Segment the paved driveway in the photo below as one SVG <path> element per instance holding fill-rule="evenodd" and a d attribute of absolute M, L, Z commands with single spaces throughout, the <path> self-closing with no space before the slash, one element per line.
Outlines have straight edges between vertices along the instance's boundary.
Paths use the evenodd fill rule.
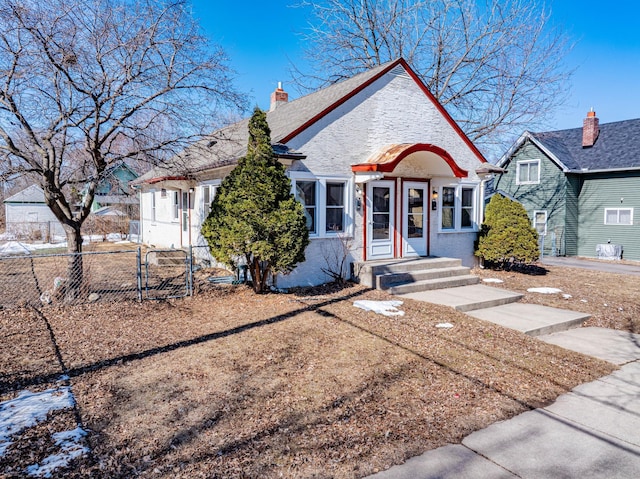
<path fill-rule="evenodd" d="M 640 263 L 636 265 L 619 263 L 614 260 L 610 261 L 601 261 L 589 260 L 572 257 L 544 257 L 541 262 L 545 265 L 556 266 L 563 266 L 567 267 L 588 269 L 605 272 L 640 276 Z"/>

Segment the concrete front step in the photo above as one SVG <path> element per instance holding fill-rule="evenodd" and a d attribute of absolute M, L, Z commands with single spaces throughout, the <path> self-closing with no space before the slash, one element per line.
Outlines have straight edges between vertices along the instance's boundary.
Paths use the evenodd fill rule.
<path fill-rule="evenodd" d="M 486 308 L 490 308 L 502 305 L 516 302 L 521 299 L 524 295 L 499 288 L 493 288 L 478 284 L 472 285 L 432 291 L 424 291 L 405 294 L 401 296 L 413 299 L 451 307 L 459 311 L 464 312 Z"/>
<path fill-rule="evenodd" d="M 428 258 L 406 259 L 371 261 L 354 264 L 354 276 L 358 278 L 361 284 L 371 287 L 375 287 L 377 283 L 376 277 L 381 275 L 402 273 L 420 271 L 431 269 L 437 269 L 461 267 L 461 259 L 448 258 L 430 257 Z"/>
<path fill-rule="evenodd" d="M 580 327 L 585 320 L 590 319 L 590 315 L 584 313 L 554 308 L 535 304 L 517 303 L 513 303 L 484 309 L 471 311 L 466 313 L 473 317 L 495 323 L 508 328 L 517 330 L 531 336 L 545 335 L 570 329 Z"/>
<path fill-rule="evenodd" d="M 444 278 L 448 278 L 462 276 L 469 276 L 470 268 L 459 266 L 454 267 L 434 268 L 404 272 L 388 273 L 376 276 L 376 289 L 389 289 L 401 285 L 414 282 Z"/>
<path fill-rule="evenodd" d="M 461 275 L 452 277 L 431 279 L 412 282 L 391 287 L 386 290 L 391 294 L 398 295 L 420 292 L 424 292 L 448 288 L 456 288 L 464 286 L 473 285 L 479 283 L 479 277 L 472 275 Z"/>

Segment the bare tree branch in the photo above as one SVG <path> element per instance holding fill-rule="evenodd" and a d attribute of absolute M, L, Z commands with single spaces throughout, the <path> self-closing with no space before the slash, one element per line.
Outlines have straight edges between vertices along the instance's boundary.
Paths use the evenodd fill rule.
<path fill-rule="evenodd" d="M 566 83 L 572 73 L 563 66 L 563 59 L 571 48 L 567 37 L 549 24 L 550 12 L 536 1 L 516 0 L 303 0 L 300 6 L 310 9 L 312 17 L 309 29 L 303 34 L 306 45 L 305 54 L 310 66 L 307 72 L 292 64 L 291 73 L 299 89 L 305 92 L 345 79 L 379 64 L 402 57 L 409 62 L 436 98 L 442 103 L 471 139 L 486 150 L 512 136 L 520 134 L 522 129 L 545 125 L 555 110 L 566 99 Z"/>
<path fill-rule="evenodd" d="M 81 252 L 81 227 L 89 214 L 97 186 L 111 165 L 131 160 L 158 163 L 180 151 L 188 144 L 221 125 L 228 112 L 245 110 L 245 99 L 232 86 L 232 74 L 224 50 L 206 41 L 183 0 L 4 0 L 0 6 L 0 174 L 4 179 L 27 174 L 44 189 L 46 202 L 67 231 L 69 251 Z M 83 204 L 77 204 L 71 187 L 84 192 Z"/>

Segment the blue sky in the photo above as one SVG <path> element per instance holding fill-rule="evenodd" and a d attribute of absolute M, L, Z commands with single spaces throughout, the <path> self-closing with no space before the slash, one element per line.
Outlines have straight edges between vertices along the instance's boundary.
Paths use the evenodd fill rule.
<path fill-rule="evenodd" d="M 552 22 L 565 31 L 576 44 L 566 61 L 568 67 L 575 70 L 573 78 L 567 86 L 568 98 L 566 106 L 556 113 L 550 129 L 559 129 L 579 127 L 588 110 L 593 107 L 602 123 L 640 117 L 640 4 L 634 0 L 620 0 L 608 2 L 589 0 L 547 0 L 552 10 Z M 231 60 L 231 65 L 238 73 L 236 87 L 252 95 L 252 103 L 268 109 L 270 94 L 281 80 L 293 99 L 295 95 L 293 88 L 287 88 L 290 61 L 299 63 L 302 59 L 300 33 L 306 26 L 304 9 L 291 7 L 297 0 L 248 0 L 233 2 L 223 2 L 207 0 L 192 0 L 194 15 L 199 19 L 207 35 L 226 50 Z"/>

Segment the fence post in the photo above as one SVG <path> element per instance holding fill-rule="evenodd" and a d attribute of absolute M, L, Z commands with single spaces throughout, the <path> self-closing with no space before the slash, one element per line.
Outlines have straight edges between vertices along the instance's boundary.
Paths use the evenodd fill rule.
<path fill-rule="evenodd" d="M 193 296 L 193 245 L 189 245 L 189 256 L 187 260 L 188 262 L 188 294 L 189 296 Z"/>
<path fill-rule="evenodd" d="M 141 251 L 141 247 L 138 247 L 136 256 L 137 258 L 137 285 L 138 301 L 142 303 L 142 268 Z"/>

